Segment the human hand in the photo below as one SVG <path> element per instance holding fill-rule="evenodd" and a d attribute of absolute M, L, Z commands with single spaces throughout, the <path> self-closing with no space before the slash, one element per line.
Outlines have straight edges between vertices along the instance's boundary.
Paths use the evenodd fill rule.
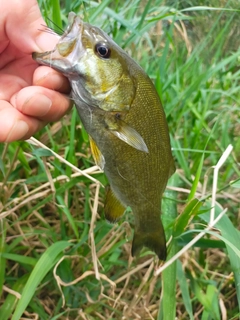
<path fill-rule="evenodd" d="M 27 139 L 49 122 L 59 120 L 67 111 L 71 105 L 70 101 L 66 95 L 70 92 L 70 86 L 68 80 L 62 75 L 48 67 L 38 65 L 32 58 L 32 52 L 43 52 L 48 50 L 52 50 L 58 39 L 58 37 L 39 30 L 44 28 L 45 23 L 42 17 L 36 0 L 21 1 L 17 0 L 10 0 L 8 1 L 0 0 L 0 10 L 1 14 L 0 21 L 0 142 L 8 142 Z"/>

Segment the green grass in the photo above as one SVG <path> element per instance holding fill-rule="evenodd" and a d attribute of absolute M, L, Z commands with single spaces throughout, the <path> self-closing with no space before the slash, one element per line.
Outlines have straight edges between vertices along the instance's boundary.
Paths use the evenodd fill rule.
<path fill-rule="evenodd" d="M 36 314 L 42 319 L 162 319 L 238 319 L 240 315 L 240 257 L 239 252 L 240 164 L 240 72 L 239 27 L 240 9 L 238 0 L 227 1 L 213 0 L 210 5 L 218 10 L 207 9 L 209 1 L 142 1 L 138 0 L 120 1 L 60 1 L 39 1 L 43 15 L 61 27 L 66 28 L 68 12 L 73 10 L 80 13 L 84 20 L 103 28 L 142 66 L 153 80 L 162 100 L 167 117 L 177 171 L 165 194 L 163 218 L 166 234 L 174 237 L 168 248 L 170 258 L 183 249 L 183 255 L 156 277 L 160 263 L 148 250 L 143 250 L 138 258 L 132 259 L 130 253 L 132 236 L 133 218 L 130 212 L 116 225 L 110 225 L 104 220 L 103 207 L 105 177 L 94 165 L 90 152 L 87 134 L 81 126 L 75 108 L 58 123 L 49 125 L 34 136 L 44 145 L 35 145 L 28 142 L 17 142 L 0 146 L 0 320 L 30 318 Z M 226 213 L 213 229 L 207 230 L 210 217 L 213 176 L 213 168 L 229 144 L 233 144 L 233 150 L 219 171 L 216 198 L 216 217 L 226 208 Z M 202 231 L 204 236 L 188 249 L 188 244 Z"/>

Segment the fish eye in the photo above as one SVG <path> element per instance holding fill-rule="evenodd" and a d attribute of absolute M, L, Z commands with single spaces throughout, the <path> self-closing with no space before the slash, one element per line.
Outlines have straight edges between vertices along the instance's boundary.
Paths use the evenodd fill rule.
<path fill-rule="evenodd" d="M 111 49 L 105 44 L 101 43 L 97 43 L 95 47 L 95 50 L 99 57 L 106 59 L 108 59 L 110 57 L 111 53 Z"/>

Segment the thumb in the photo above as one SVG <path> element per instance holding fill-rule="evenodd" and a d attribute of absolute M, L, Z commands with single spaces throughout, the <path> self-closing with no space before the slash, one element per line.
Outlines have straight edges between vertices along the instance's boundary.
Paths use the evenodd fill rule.
<path fill-rule="evenodd" d="M 22 52 L 27 53 L 31 53 L 35 51 L 40 52 L 51 50 L 53 49 L 59 38 L 57 35 L 53 35 L 43 31 L 46 24 L 42 17 L 39 7 L 36 0 L 21 1 L 15 0 L 10 0 L 7 2 L 6 0 L 6 10 L 1 12 L 5 12 L 5 25 L 6 35 L 9 40 Z"/>

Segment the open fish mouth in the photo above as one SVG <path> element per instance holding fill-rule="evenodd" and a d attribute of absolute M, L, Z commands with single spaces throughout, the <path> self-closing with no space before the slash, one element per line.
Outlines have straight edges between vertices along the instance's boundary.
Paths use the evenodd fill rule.
<path fill-rule="evenodd" d="M 84 53 L 84 49 L 81 41 L 83 29 L 83 23 L 81 19 L 74 13 L 70 11 L 68 18 L 69 25 L 67 29 L 64 33 L 60 38 L 57 44 L 53 50 L 41 53 L 35 52 L 31 55 L 33 59 L 40 64 L 44 65 L 49 66 L 62 73 L 68 75 L 74 72 L 74 68 L 78 61 Z"/>

